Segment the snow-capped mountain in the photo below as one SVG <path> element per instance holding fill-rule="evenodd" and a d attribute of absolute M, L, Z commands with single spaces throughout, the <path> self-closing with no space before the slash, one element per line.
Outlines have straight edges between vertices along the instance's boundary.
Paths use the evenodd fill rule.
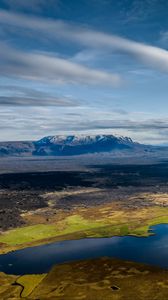
<path fill-rule="evenodd" d="M 116 141 L 119 143 L 133 143 L 132 139 L 127 137 L 110 135 L 68 135 L 70 136 L 62 135 L 57 135 L 55 136 L 48 136 L 43 138 L 36 142 L 36 144 L 41 145 L 55 144 L 66 145 L 80 145 L 84 144 L 84 145 L 96 143 L 99 142 L 97 143 Z"/>
<path fill-rule="evenodd" d="M 0 156 L 69 156 L 86 154 L 107 153 L 112 153 L 119 156 L 126 153 L 139 155 L 146 155 L 144 154 L 149 153 L 158 152 L 165 147 L 157 147 L 145 145 L 134 142 L 131 138 L 127 137 L 112 135 L 56 135 L 54 136 L 48 136 L 34 142 L 29 141 L 19 142 L 0 142 Z"/>
<path fill-rule="evenodd" d="M 36 150 L 34 152 L 35 155 L 75 155 L 91 153 L 109 152 L 115 149 L 130 149 L 134 147 L 139 144 L 133 142 L 130 138 L 126 137 L 120 137 L 112 135 L 71 135 L 67 136 L 61 135 L 57 135 L 55 136 L 51 136 L 45 137 L 35 143 Z"/>

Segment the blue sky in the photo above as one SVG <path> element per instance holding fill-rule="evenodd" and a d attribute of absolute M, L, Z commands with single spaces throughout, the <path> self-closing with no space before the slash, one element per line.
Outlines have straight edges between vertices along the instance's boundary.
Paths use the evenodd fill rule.
<path fill-rule="evenodd" d="M 168 129 L 168 50 L 168 0 L 39 0 L 0 0 L 0 140 L 35 140 L 47 135 L 62 134 L 82 134 L 109 133 L 129 136 L 140 142 L 154 144 L 162 144 L 167 143 Z"/>

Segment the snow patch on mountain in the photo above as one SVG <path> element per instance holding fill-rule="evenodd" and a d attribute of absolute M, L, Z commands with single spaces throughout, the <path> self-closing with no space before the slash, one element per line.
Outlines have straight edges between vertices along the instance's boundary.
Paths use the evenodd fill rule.
<path fill-rule="evenodd" d="M 57 144 L 58 145 L 72 145 L 70 146 L 77 145 L 85 145 L 97 143 L 110 142 L 117 142 L 123 144 L 134 144 L 134 143 L 131 138 L 122 136 L 108 135 L 67 135 L 69 136 L 63 135 L 57 135 L 53 136 L 48 136 L 43 138 L 36 142 L 36 144 L 41 145 Z"/>

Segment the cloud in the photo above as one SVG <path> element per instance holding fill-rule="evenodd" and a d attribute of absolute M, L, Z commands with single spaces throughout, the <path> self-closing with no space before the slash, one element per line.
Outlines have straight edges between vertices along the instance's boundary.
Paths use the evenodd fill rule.
<path fill-rule="evenodd" d="M 63 84 L 64 83 L 77 84 L 106 85 L 112 85 L 117 86 L 121 84 L 121 78 L 117 75 L 95 69 L 92 69 L 76 63 L 74 63 L 65 59 L 54 56 L 48 53 L 26 52 L 21 51 L 10 47 L 4 43 L 0 43 L 0 55 L 1 63 L 0 74 L 4 76 L 13 76 L 19 78 L 38 81 L 57 83 Z"/>
<path fill-rule="evenodd" d="M 62 97 L 58 98 L 57 97 L 42 99 L 30 97 L 26 97 L 8 96 L 0 96 L 0 107 L 1 105 L 6 106 L 6 105 L 13 106 L 59 106 L 66 107 L 77 106 L 77 103 L 73 100 L 66 98 Z"/>
<path fill-rule="evenodd" d="M 168 129 L 168 120 L 164 120 L 164 121 L 158 119 L 154 120 L 136 121 L 128 119 L 120 120 L 118 119 L 114 120 L 108 119 L 110 120 L 104 119 L 100 119 L 102 120 L 84 121 L 77 125 L 80 130 L 100 129 L 124 129 L 138 131 L 151 130 L 155 130 Z"/>
<path fill-rule="evenodd" d="M 80 106 L 75 108 L 73 107 L 50 107 L 44 106 L 40 107 L 32 106 L 34 107 L 27 106 L 26 109 L 22 106 L 1 106 L 0 115 L 0 128 L 4 128 L 1 132 L 0 140 L 24 140 L 33 139 L 35 140 L 46 135 L 65 134 L 117 134 L 131 137 L 136 141 L 143 143 L 156 144 L 165 143 L 167 142 L 168 128 L 168 118 L 164 118 L 160 116 L 156 116 L 155 118 L 149 118 L 149 115 L 137 112 L 136 111 L 125 115 L 116 114 L 112 109 L 111 113 L 108 111 L 101 111 L 101 109 L 95 108 L 95 111 L 86 107 L 81 108 Z"/>
<path fill-rule="evenodd" d="M 99 49 L 106 49 L 114 51 L 115 50 L 123 52 L 135 57 L 142 62 L 147 65 L 162 71 L 168 72 L 168 51 L 162 48 L 157 47 L 133 41 L 128 39 L 113 35 L 100 32 L 82 27 L 82 26 L 66 23 L 62 21 L 48 20 L 41 18 L 32 17 L 20 14 L 12 13 L 2 10 L 0 12 L 0 23 L 4 25 L 9 27 L 14 26 L 20 28 L 20 32 L 24 29 L 24 35 L 26 32 L 26 30 L 31 30 L 37 37 L 41 35 L 41 36 L 45 36 L 49 39 L 54 40 L 69 40 L 71 42 L 83 45 L 87 47 Z M 37 36 L 37 34 L 41 33 Z"/>
<path fill-rule="evenodd" d="M 88 134 L 106 133 L 123 135 L 132 137 L 133 139 L 143 143 L 162 143 L 167 142 L 168 128 L 168 119 L 148 119 L 144 120 L 136 118 L 133 120 L 130 115 L 123 119 L 114 119 L 114 117 L 106 118 L 106 114 L 99 115 L 100 120 L 96 118 L 90 110 L 84 111 L 82 115 L 80 114 L 80 109 L 75 111 L 79 113 L 74 114 L 74 107 L 68 107 L 63 108 L 55 107 L 27 107 L 25 111 L 25 107 L 2 107 L 0 113 L 0 128 L 3 128 L 0 139 L 3 140 L 12 140 L 13 138 L 21 140 L 28 139 L 37 139 L 45 135 L 81 133 Z M 83 117 L 86 112 L 88 112 L 87 120 Z M 137 113 L 133 113 L 134 116 Z"/>
<path fill-rule="evenodd" d="M 0 106 L 13 106 L 11 107 L 18 106 L 37 106 L 35 107 L 42 106 L 40 107 L 44 106 L 69 107 L 76 107 L 80 106 L 83 101 L 81 101 L 78 99 L 74 99 L 70 96 L 61 96 L 53 94 L 53 92 L 51 95 L 50 91 L 46 92 L 42 90 L 35 89 L 27 87 L 18 86 L 12 85 L 6 85 L 0 84 L 1 95 L 0 98 Z"/>
<path fill-rule="evenodd" d="M 7 85 L 0 84 L 1 95 L 0 98 L 0 106 L 36 106 L 36 107 L 40 106 L 44 106 L 69 107 L 76 107 L 80 106 L 83 101 L 78 99 L 74 99 L 70 96 L 60 96 L 54 93 L 49 91 L 45 91 L 27 87 L 23 86 Z"/>

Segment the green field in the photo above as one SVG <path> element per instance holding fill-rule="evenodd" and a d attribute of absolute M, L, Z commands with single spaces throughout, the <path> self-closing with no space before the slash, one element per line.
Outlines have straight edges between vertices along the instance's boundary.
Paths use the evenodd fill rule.
<path fill-rule="evenodd" d="M 78 215 L 74 215 L 74 216 L 67 217 L 62 224 L 54 225 L 56 224 L 48 224 L 50 225 L 41 224 L 32 226 L 28 226 L 12 230 L 6 232 L 0 236 L 0 242 L 5 243 L 9 245 L 18 245 L 43 239 L 50 238 L 62 235 L 65 235 L 73 233 L 80 231 L 85 231 L 97 228 L 100 228 L 105 225 L 103 222 L 95 222 L 84 219 Z"/>
<path fill-rule="evenodd" d="M 36 242 L 38 244 L 47 243 L 49 239 L 50 243 L 55 238 L 63 240 L 64 239 L 71 239 L 89 237 L 110 237 L 116 235 L 130 235 L 147 236 L 152 233 L 149 232 L 149 227 L 156 224 L 164 223 L 168 223 L 167 209 L 160 208 L 156 207 L 158 208 L 152 210 L 151 215 L 149 211 L 145 212 L 143 217 L 141 212 L 141 220 L 136 217 L 129 218 L 129 215 L 121 217 L 120 214 L 116 214 L 113 218 L 107 215 L 106 216 L 102 213 L 97 220 L 92 220 L 94 219 L 89 217 L 87 218 L 80 215 L 72 215 L 67 217 L 60 221 L 56 224 L 39 224 L 10 230 L 0 235 L 0 242 L 8 246 L 21 246 Z"/>

